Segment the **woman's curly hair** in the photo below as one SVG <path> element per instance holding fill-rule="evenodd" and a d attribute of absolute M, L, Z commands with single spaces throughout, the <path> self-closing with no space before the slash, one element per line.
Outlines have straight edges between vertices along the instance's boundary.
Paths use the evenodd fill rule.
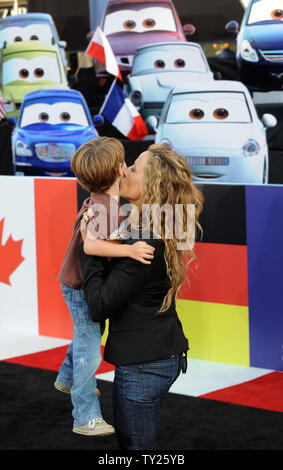
<path fill-rule="evenodd" d="M 165 259 L 169 278 L 171 282 L 171 286 L 164 299 L 159 312 L 165 312 L 176 297 L 185 277 L 188 278 L 188 265 L 195 258 L 194 247 L 195 233 L 202 230 L 198 220 L 203 207 L 203 196 L 200 190 L 193 184 L 191 171 L 186 161 L 170 148 L 160 144 L 153 144 L 148 149 L 151 155 L 145 167 L 142 185 L 142 195 L 138 205 L 141 214 L 142 208 L 146 206 L 150 208 L 148 220 L 149 227 L 153 232 L 158 218 L 160 222 L 158 225 L 160 234 L 156 234 L 163 240 L 165 247 Z M 173 209 L 169 218 L 165 211 L 159 211 L 162 206 Z M 190 226 L 190 233 L 186 231 Z"/>

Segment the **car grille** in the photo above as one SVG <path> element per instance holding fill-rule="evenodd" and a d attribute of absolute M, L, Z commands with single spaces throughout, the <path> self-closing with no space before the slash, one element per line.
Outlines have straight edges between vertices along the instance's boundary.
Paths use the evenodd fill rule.
<path fill-rule="evenodd" d="M 283 50 L 261 50 L 261 52 L 265 60 L 272 62 L 282 63 L 283 61 Z"/>
<path fill-rule="evenodd" d="M 46 162 L 59 162 L 70 161 L 76 149 L 74 144 L 66 143 L 41 143 L 35 145 L 35 151 L 38 158 Z"/>
<path fill-rule="evenodd" d="M 188 156 L 186 157 L 187 163 L 190 165 L 205 166 L 225 166 L 229 165 L 230 159 L 229 161 L 229 157 L 218 157 L 212 156 L 214 157 L 194 156 Z"/>

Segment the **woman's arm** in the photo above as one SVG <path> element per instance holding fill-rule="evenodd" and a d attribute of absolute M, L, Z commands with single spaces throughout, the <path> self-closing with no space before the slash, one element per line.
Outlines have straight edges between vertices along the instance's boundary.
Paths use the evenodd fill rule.
<path fill-rule="evenodd" d="M 86 255 L 83 250 L 83 246 L 79 245 L 79 257 L 84 278 L 84 288 L 86 300 L 92 320 L 96 322 L 102 321 L 109 317 L 112 313 L 122 309 L 125 304 L 132 298 L 138 295 L 144 288 L 150 279 L 151 275 L 151 264 L 144 264 L 129 258 L 123 258 L 118 261 L 107 277 L 106 266 L 102 258 Z M 157 239 L 147 241 L 152 246 L 157 248 L 160 243 Z"/>

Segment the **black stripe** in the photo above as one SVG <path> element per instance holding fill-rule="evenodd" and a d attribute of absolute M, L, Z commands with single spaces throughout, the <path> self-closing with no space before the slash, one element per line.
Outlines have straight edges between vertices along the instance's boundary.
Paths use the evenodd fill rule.
<path fill-rule="evenodd" d="M 203 236 L 202 241 L 209 243 L 217 243 L 241 245 L 246 245 L 246 215 L 245 192 L 245 186 L 239 185 L 227 185 L 207 184 L 199 186 L 204 196 L 204 209 L 200 217 L 200 221 L 203 231 Z"/>

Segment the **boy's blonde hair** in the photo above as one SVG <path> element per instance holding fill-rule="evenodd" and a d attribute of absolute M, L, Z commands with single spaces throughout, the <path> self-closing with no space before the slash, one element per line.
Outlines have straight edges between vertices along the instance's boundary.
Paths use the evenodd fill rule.
<path fill-rule="evenodd" d="M 101 193 L 106 191 L 114 184 L 117 179 L 120 165 L 124 163 L 125 150 L 120 141 L 114 138 L 106 137 L 97 137 L 79 147 L 74 154 L 71 161 L 71 170 L 73 171 L 82 187 L 88 191 L 91 192 Z"/>

